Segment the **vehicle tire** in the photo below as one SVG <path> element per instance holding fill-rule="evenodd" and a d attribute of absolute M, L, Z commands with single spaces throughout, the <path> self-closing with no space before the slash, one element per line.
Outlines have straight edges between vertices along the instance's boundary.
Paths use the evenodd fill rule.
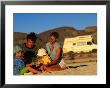
<path fill-rule="evenodd" d="M 97 51 L 97 49 L 93 49 L 92 52 L 92 53 L 96 53 Z"/>

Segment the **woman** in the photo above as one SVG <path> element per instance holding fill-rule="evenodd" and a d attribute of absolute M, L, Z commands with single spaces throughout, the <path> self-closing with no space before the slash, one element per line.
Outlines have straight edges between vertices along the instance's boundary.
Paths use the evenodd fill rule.
<path fill-rule="evenodd" d="M 52 32 L 49 36 L 49 41 L 46 45 L 47 50 L 49 55 L 52 60 L 52 62 L 46 66 L 44 66 L 44 69 L 47 69 L 51 71 L 60 70 L 61 70 L 61 68 L 59 64 L 62 58 L 62 50 L 60 45 L 57 40 L 59 38 L 59 34 L 56 32 Z"/>

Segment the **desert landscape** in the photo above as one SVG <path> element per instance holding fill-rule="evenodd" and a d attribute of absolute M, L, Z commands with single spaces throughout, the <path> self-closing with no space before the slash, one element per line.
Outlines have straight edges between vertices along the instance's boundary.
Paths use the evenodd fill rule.
<path fill-rule="evenodd" d="M 95 62 L 85 62 L 83 63 L 78 63 L 72 64 L 68 64 L 68 66 L 73 66 L 73 68 L 69 68 L 65 70 L 60 71 L 56 71 L 49 73 L 45 72 L 40 75 L 97 75 L 97 63 Z M 75 67 L 76 67 L 76 68 L 75 69 Z"/>
<path fill-rule="evenodd" d="M 63 53 L 63 59 L 66 64 L 67 64 L 68 68 L 68 69 L 63 70 L 59 71 L 54 71 L 50 73 L 46 72 L 44 72 L 40 75 L 97 75 L 97 51 L 92 52 L 88 52 L 84 53 L 84 52 L 79 53 L 75 53 L 71 51 L 67 53 Z M 87 27 L 83 30 L 77 30 L 71 27 L 62 27 L 54 29 L 49 30 L 38 34 L 36 35 L 41 39 L 37 39 L 36 44 L 38 47 L 38 49 L 42 47 L 45 48 L 45 44 L 47 43 L 49 34 L 54 31 L 58 32 L 60 36 L 59 39 L 59 43 L 60 41 L 61 46 L 63 46 L 64 40 L 65 38 L 69 38 L 78 36 L 87 35 L 92 35 L 93 39 L 93 43 L 96 44 L 97 44 L 97 27 L 95 26 L 90 26 L 92 27 Z M 16 32 L 14 32 L 14 46 L 17 45 L 21 44 L 25 41 L 26 35 L 26 33 Z"/>

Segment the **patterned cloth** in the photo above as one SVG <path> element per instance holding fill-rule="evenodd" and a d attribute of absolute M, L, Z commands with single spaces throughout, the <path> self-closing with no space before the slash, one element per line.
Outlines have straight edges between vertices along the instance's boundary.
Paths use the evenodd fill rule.
<path fill-rule="evenodd" d="M 40 64 L 47 65 L 51 62 L 50 57 L 48 55 L 44 55 L 46 56 L 41 56 L 43 57 L 39 58 L 37 63 L 40 65 Z"/>
<path fill-rule="evenodd" d="M 25 66 L 25 65 L 23 61 L 20 57 L 15 57 L 14 60 L 14 64 L 13 62 L 14 66 L 14 75 L 20 75 L 20 70 L 24 68 Z"/>

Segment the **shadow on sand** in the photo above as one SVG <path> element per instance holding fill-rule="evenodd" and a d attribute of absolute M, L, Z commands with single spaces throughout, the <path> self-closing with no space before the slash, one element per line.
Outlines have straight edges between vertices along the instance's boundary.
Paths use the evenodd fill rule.
<path fill-rule="evenodd" d="M 89 65 L 80 65 L 78 66 L 68 66 L 68 68 L 75 68 L 87 66 Z"/>

